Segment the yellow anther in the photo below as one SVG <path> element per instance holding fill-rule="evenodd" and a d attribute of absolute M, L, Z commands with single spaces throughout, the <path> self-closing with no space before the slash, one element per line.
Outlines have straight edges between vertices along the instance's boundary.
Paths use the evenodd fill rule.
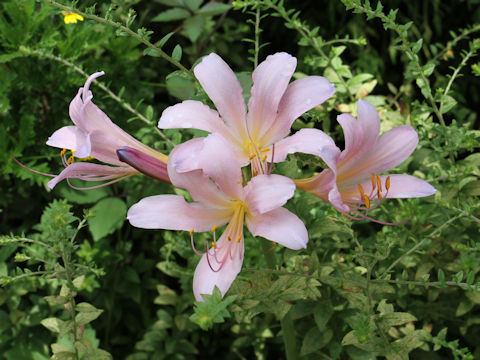
<path fill-rule="evenodd" d="M 381 180 L 380 176 L 377 175 L 376 177 L 378 189 L 379 193 L 380 192 L 382 191 L 382 187 Z"/>
<path fill-rule="evenodd" d="M 231 241 L 232 240 L 230 236 L 227 236 L 228 241 Z"/>
<path fill-rule="evenodd" d="M 363 198 L 365 194 L 364 195 L 364 191 L 363 188 L 361 184 L 358 184 L 358 188 L 361 198 Z"/>
<path fill-rule="evenodd" d="M 214 249 L 217 249 L 217 247 L 214 241 L 213 240 L 211 244 Z"/>
<path fill-rule="evenodd" d="M 388 176 L 385 183 L 385 187 L 387 191 L 389 190 L 390 186 L 390 176 Z"/>
<path fill-rule="evenodd" d="M 256 170 L 253 171 L 253 176 L 257 176 L 258 175 L 258 171 Z"/>
<path fill-rule="evenodd" d="M 61 150 L 60 154 L 62 157 L 66 154 L 67 150 L 68 149 L 64 149 L 62 150 Z"/>
<path fill-rule="evenodd" d="M 67 164 L 70 164 L 75 162 L 74 157 L 73 155 L 69 157 L 67 161 Z"/>
<path fill-rule="evenodd" d="M 237 239 L 237 242 L 240 242 L 242 238 L 242 237 L 240 234 Z"/>
<path fill-rule="evenodd" d="M 266 149 L 262 149 L 261 152 L 269 152 L 270 150 L 270 148 L 264 148 Z"/>
<path fill-rule="evenodd" d="M 370 208 L 370 198 L 369 200 L 368 196 L 364 195 L 363 198 L 365 202 L 365 206 L 368 208 Z"/>
<path fill-rule="evenodd" d="M 216 229 L 218 229 L 218 226 L 216 225 L 212 227 L 211 231 L 214 232 L 215 232 Z"/>
<path fill-rule="evenodd" d="M 377 189 L 377 196 L 379 200 L 382 200 L 382 196 L 380 190 L 381 189 Z"/>
<path fill-rule="evenodd" d="M 253 154 L 249 156 L 250 161 L 251 160 L 255 158 L 256 156 L 256 154 Z"/>
<path fill-rule="evenodd" d="M 191 236 L 194 234 L 194 229 L 191 229 L 189 233 L 190 233 L 190 237 Z"/>
<path fill-rule="evenodd" d="M 266 160 L 267 159 L 267 155 L 264 155 L 262 159 L 262 162 Z"/>
<path fill-rule="evenodd" d="M 372 190 L 375 190 L 376 186 L 375 175 L 374 173 L 371 173 L 371 180 L 372 186 Z"/>

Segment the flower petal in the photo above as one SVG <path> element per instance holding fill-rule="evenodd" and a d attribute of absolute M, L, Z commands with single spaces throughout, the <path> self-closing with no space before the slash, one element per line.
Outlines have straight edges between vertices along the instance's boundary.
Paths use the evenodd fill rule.
<path fill-rule="evenodd" d="M 229 220 L 232 214 L 232 210 L 216 209 L 210 208 L 198 203 L 187 203 L 183 197 L 178 195 L 159 195 L 145 198 L 132 206 L 128 211 L 127 218 L 132 225 L 136 227 L 148 229 L 157 229 L 180 230 L 188 231 L 193 230 L 199 232 L 208 231 L 214 226 L 222 226 Z"/>
<path fill-rule="evenodd" d="M 48 139 L 46 143 L 47 145 L 63 149 L 67 149 L 71 150 L 78 151 L 87 140 L 87 134 L 76 126 L 66 126 L 59 129 L 52 134 Z"/>
<path fill-rule="evenodd" d="M 335 87 L 326 78 L 319 76 L 309 76 L 294 81 L 289 84 L 278 106 L 278 115 L 276 120 L 272 127 L 266 134 L 263 139 L 266 144 L 275 143 L 289 134 L 292 124 L 299 116 L 313 108 L 323 103 L 335 93 Z"/>
<path fill-rule="evenodd" d="M 212 248 L 207 256 L 207 252 L 202 256 L 195 270 L 193 282 L 193 289 L 194 295 L 197 301 L 204 301 L 202 294 L 211 294 L 217 285 L 223 296 L 228 290 L 238 274 L 241 270 L 244 256 L 244 241 L 239 242 L 226 240 L 223 234 L 221 238 L 217 243 L 217 248 L 221 249 L 215 256 Z M 216 260 L 225 261 L 223 265 Z M 230 246 L 234 247 L 232 250 Z"/>
<path fill-rule="evenodd" d="M 369 151 L 359 158 L 352 158 L 345 163 L 339 162 L 337 180 L 340 190 L 346 187 L 352 186 L 362 182 L 369 177 L 371 173 L 378 174 L 390 170 L 401 163 L 410 156 L 415 149 L 418 143 L 418 135 L 411 126 L 403 125 L 394 128 L 382 135 L 377 141 L 375 145 Z"/>
<path fill-rule="evenodd" d="M 203 88 L 215 105 L 222 118 L 229 127 L 233 129 L 235 134 L 240 138 L 244 138 L 246 135 L 245 123 L 246 109 L 241 86 L 236 76 L 229 66 L 214 52 L 203 58 L 203 59 L 194 69 L 194 73 Z"/>
<path fill-rule="evenodd" d="M 252 178 L 246 186 L 245 189 L 245 202 L 248 206 L 248 210 L 254 215 L 262 214 L 282 206 L 294 195 L 295 187 L 295 183 L 290 178 L 279 175 L 259 175 Z"/>
<path fill-rule="evenodd" d="M 188 141 L 177 146 L 173 149 L 170 155 L 167 167 L 168 171 L 168 175 L 173 185 L 185 189 L 189 191 L 193 199 L 202 203 L 208 204 L 213 207 L 225 208 L 232 199 L 223 193 L 216 184 L 208 178 L 201 169 L 201 163 L 197 156 L 203 149 L 205 138 L 197 138 Z"/>
<path fill-rule="evenodd" d="M 246 219 L 247 227 L 254 236 L 261 236 L 267 239 L 278 243 L 288 248 L 296 250 L 306 248 L 308 240 L 308 232 L 303 222 L 295 215 L 286 209 L 282 207 L 266 213 L 255 216 L 247 216 Z"/>
<path fill-rule="evenodd" d="M 68 166 L 57 176 L 48 182 L 47 186 L 52 189 L 61 181 L 64 179 L 77 178 L 87 181 L 100 181 L 109 180 L 138 173 L 138 171 L 129 166 L 121 166 L 115 167 L 85 162 L 80 162 L 78 163 L 74 163 Z"/>
<path fill-rule="evenodd" d="M 274 162 L 281 162 L 285 160 L 288 154 L 299 152 L 315 155 L 320 157 L 328 164 L 336 163 L 336 160 L 340 154 L 340 150 L 336 146 L 332 138 L 319 129 L 301 129 L 293 135 L 281 140 L 275 144 L 274 157 Z"/>
<path fill-rule="evenodd" d="M 250 133 L 254 139 L 260 139 L 264 134 L 273 124 L 277 116 L 277 112 L 279 104 L 286 90 L 291 77 L 294 73 L 297 62 L 296 58 L 286 53 L 277 53 L 267 57 L 254 71 L 252 75 L 253 82 L 253 86 L 251 90 L 251 97 L 248 104 L 249 113 L 248 114 L 248 121 Z"/>

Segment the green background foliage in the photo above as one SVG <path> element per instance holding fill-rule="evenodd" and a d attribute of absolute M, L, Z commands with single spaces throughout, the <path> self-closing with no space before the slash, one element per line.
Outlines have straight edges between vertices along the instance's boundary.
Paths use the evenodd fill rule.
<path fill-rule="evenodd" d="M 293 346 L 298 359 L 472 359 L 480 357 L 480 232 L 480 173 L 478 104 L 480 100 L 479 61 L 480 11 L 477 0 L 377 1 L 227 1 L 177 0 L 79 1 L 73 6 L 88 15 L 82 23 L 65 25 L 61 11 L 66 2 L 17 0 L 0 2 L 0 234 L 0 338 L 0 359 L 128 359 L 284 359 L 284 345 Z M 405 226 L 388 226 L 352 221 L 311 195 L 299 191 L 286 205 L 306 223 L 310 239 L 307 250 L 292 251 L 246 235 L 245 267 L 224 298 L 217 292 L 196 304 L 192 292 L 192 276 L 199 258 L 191 251 L 188 233 L 133 228 L 124 219 L 127 208 L 148 195 L 186 192 L 139 175 L 107 187 L 86 191 L 73 190 L 63 183 L 50 192 L 45 185 L 49 179 L 19 167 L 12 157 L 39 171 L 56 174 L 62 170 L 59 152 L 44 143 L 57 128 L 71 124 L 67 107 L 90 73 L 103 70 L 106 74 L 91 86 L 95 103 L 117 124 L 150 147 L 168 154 L 173 146 L 203 133 L 190 130 L 155 130 L 163 109 L 185 99 L 197 99 L 212 105 L 190 71 L 206 53 L 216 52 L 233 68 L 248 97 L 253 66 L 278 50 L 298 57 L 296 77 L 322 74 L 337 86 L 335 96 L 295 121 L 293 131 L 312 126 L 330 134 L 342 149 L 343 134 L 335 119 L 342 112 L 355 112 L 358 98 L 374 103 L 382 118 L 382 132 L 404 123 L 413 126 L 420 136 L 416 152 L 396 170 L 427 180 L 439 190 L 430 198 L 386 201 L 374 215 L 379 221 L 398 222 L 415 215 Z M 313 157 L 294 155 L 274 171 L 297 179 L 322 170 L 323 164 Z M 212 234 L 195 234 L 195 241 L 202 245 Z M 293 336 L 284 340 L 287 330 Z"/>

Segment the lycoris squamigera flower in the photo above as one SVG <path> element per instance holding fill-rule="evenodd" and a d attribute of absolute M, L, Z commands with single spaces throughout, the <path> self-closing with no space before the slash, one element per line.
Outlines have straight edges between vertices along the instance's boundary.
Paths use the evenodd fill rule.
<path fill-rule="evenodd" d="M 84 20 L 83 16 L 80 15 L 69 11 L 62 11 L 62 15 L 64 16 L 64 23 L 67 24 L 73 23 L 77 23 L 77 21 L 82 21 Z"/>
<path fill-rule="evenodd" d="M 217 111 L 211 109 L 199 101 L 188 100 L 168 108 L 163 112 L 158 125 L 160 129 L 179 128 L 195 128 L 218 134 L 225 138 L 232 147 L 239 162 L 243 166 L 251 164 L 253 175 L 267 173 L 267 161 L 284 161 L 289 148 L 296 147 L 298 151 L 316 151 L 317 145 L 309 141 L 310 134 L 300 131 L 288 142 L 281 142 L 290 132 L 291 125 L 300 115 L 325 101 L 334 94 L 335 88 L 328 80 L 320 76 L 308 76 L 289 83 L 296 67 L 296 58 L 286 53 L 278 53 L 267 57 L 252 73 L 253 85 L 247 111 L 240 83 L 232 70 L 216 53 L 207 56 L 194 68 L 194 72 L 201 85 L 216 107 Z"/>
<path fill-rule="evenodd" d="M 63 149 L 61 153 L 62 160 L 66 168 L 57 176 L 49 182 L 48 186 L 52 188 L 63 179 L 77 178 L 89 181 L 107 181 L 114 182 L 138 173 L 139 171 L 163 181 L 169 182 L 166 165 L 168 160 L 167 156 L 152 149 L 135 139 L 112 122 L 105 113 L 100 110 L 92 101 L 93 95 L 89 88 L 92 81 L 105 73 L 97 72 L 90 76 L 70 104 L 70 116 L 75 126 L 67 126 L 57 130 L 48 140 L 46 144 Z M 75 158 L 82 160 L 88 160 L 95 159 L 114 166 L 110 166 L 83 161 L 75 163 Z M 73 155 L 67 158 L 66 149 L 72 150 Z"/>
<path fill-rule="evenodd" d="M 295 180 L 297 188 L 310 192 L 333 205 L 337 210 L 346 214 L 351 212 L 360 219 L 367 219 L 383 223 L 368 217 L 366 213 L 375 208 L 386 198 L 408 198 L 429 196 L 436 192 L 435 188 L 425 181 L 413 176 L 402 174 L 378 175 L 393 168 L 408 158 L 415 149 L 418 143 L 418 135 L 411 126 L 404 125 L 396 127 L 380 136 L 380 119 L 377 111 L 372 105 L 365 101 L 358 101 L 357 105 L 358 119 L 349 114 L 340 114 L 337 119 L 343 129 L 345 137 L 345 148 L 342 152 L 331 147 L 325 147 L 323 158 L 329 167 L 319 174 L 307 179 Z M 319 141 L 324 141 L 322 137 Z"/>
<path fill-rule="evenodd" d="M 130 208 L 127 217 L 132 225 L 141 228 L 179 230 L 190 231 L 193 250 L 202 256 L 194 275 L 193 287 L 195 299 L 203 301 L 201 294 L 211 294 L 216 285 L 224 295 L 241 269 L 244 255 L 244 221 L 253 236 L 260 236 L 293 249 L 305 248 L 308 240 L 308 234 L 304 224 L 297 216 L 282 207 L 294 194 L 295 184 L 291 179 L 278 175 L 259 175 L 253 178 L 244 187 L 241 169 L 233 151 L 221 136 L 214 133 L 205 138 L 193 139 L 176 147 L 169 156 L 168 173 L 173 185 L 188 190 L 193 198 L 193 203 L 186 202 L 182 195 L 161 195 L 145 198 Z M 191 156 L 191 150 L 203 147 L 202 151 L 211 155 L 210 162 L 203 164 L 205 168 L 186 172 L 178 171 L 177 166 L 181 167 L 182 160 Z M 203 255 L 195 250 L 193 240 L 194 232 L 212 231 L 213 241 L 210 247 L 207 242 Z M 216 238 L 216 229 L 227 225 L 219 239 Z"/>

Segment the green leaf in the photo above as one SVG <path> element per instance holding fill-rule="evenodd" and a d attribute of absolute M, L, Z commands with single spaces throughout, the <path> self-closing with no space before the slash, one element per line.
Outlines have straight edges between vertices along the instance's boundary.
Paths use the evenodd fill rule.
<path fill-rule="evenodd" d="M 186 6 L 191 10 L 195 12 L 200 6 L 203 0 L 183 0 Z"/>
<path fill-rule="evenodd" d="M 158 41 L 157 46 L 157 47 L 162 48 L 165 44 L 170 38 L 174 33 L 175 32 L 171 32 L 162 37 L 162 39 Z"/>
<path fill-rule="evenodd" d="M 333 336 L 333 333 L 331 329 L 327 329 L 326 331 L 321 331 L 316 327 L 312 327 L 307 333 L 304 338 L 303 341 L 300 353 L 301 356 L 304 356 L 313 352 L 319 350 L 329 343 Z"/>
<path fill-rule="evenodd" d="M 94 211 L 93 215 L 88 220 L 88 225 L 94 240 L 96 241 L 122 227 L 126 216 L 127 208 L 126 204 L 121 200 L 117 198 L 108 198 L 102 200 L 95 205 L 92 209 Z"/>
<path fill-rule="evenodd" d="M 41 320 L 41 322 L 40 323 L 49 330 L 53 332 L 59 333 L 62 325 L 63 321 L 57 318 L 48 318 Z"/>
<path fill-rule="evenodd" d="M 457 101 L 452 97 L 448 95 L 443 95 L 441 99 L 442 106 L 441 110 L 442 114 L 445 114 L 457 104 Z"/>
<path fill-rule="evenodd" d="M 412 50 L 414 53 L 418 53 L 419 52 L 421 48 L 423 43 L 423 39 L 420 39 L 413 45 Z"/>
<path fill-rule="evenodd" d="M 166 22 L 180 20 L 190 17 L 190 12 L 184 9 L 178 8 L 173 8 L 159 14 L 150 21 L 155 22 Z"/>
<path fill-rule="evenodd" d="M 205 26 L 205 18 L 201 16 L 195 16 L 187 19 L 184 23 L 184 28 L 187 35 L 187 36 L 192 43 L 195 43 L 201 34 Z"/>
<path fill-rule="evenodd" d="M 229 4 L 227 4 L 216 2 L 209 2 L 200 8 L 200 10 L 196 14 L 208 16 L 213 16 L 221 14 L 227 11 L 233 7 Z"/>
<path fill-rule="evenodd" d="M 86 204 L 95 203 L 101 199 L 109 195 L 109 190 L 105 188 L 99 188 L 86 191 L 81 191 L 75 190 L 69 187 L 64 184 L 56 185 L 54 192 L 58 191 L 60 195 L 69 201 L 74 203 L 81 204 Z"/>
<path fill-rule="evenodd" d="M 183 101 L 184 100 L 190 99 L 194 96 L 195 92 L 195 84 L 193 80 L 187 75 L 182 72 L 183 71 L 178 70 L 170 74 L 166 77 L 166 84 L 169 94 Z"/>
<path fill-rule="evenodd" d="M 319 330 L 324 330 L 327 323 L 333 314 L 333 308 L 330 300 L 326 300 L 322 301 L 319 301 L 316 306 L 314 312 L 314 319 L 317 326 Z"/>
<path fill-rule="evenodd" d="M 381 324 L 388 328 L 389 328 L 393 326 L 397 326 L 402 325 L 409 322 L 416 321 L 417 319 L 416 317 L 408 313 L 404 312 L 395 312 L 391 313 L 387 313 L 379 316 L 379 320 Z"/>
<path fill-rule="evenodd" d="M 145 50 L 144 48 L 143 54 L 144 56 L 161 57 L 161 54 L 160 56 L 159 52 L 152 48 L 148 47 Z"/>
<path fill-rule="evenodd" d="M 178 44 L 177 44 L 174 49 L 172 53 L 172 58 L 177 61 L 180 62 L 182 55 L 182 47 Z"/>
<path fill-rule="evenodd" d="M 103 311 L 103 310 L 95 308 L 93 305 L 83 302 L 85 303 L 80 303 L 76 305 L 75 309 L 78 313 L 75 318 L 75 319 L 77 326 L 85 325 L 89 323 L 99 317 Z"/>
<path fill-rule="evenodd" d="M 177 303 L 178 298 L 176 293 L 165 285 L 157 285 L 157 290 L 159 294 L 160 295 L 156 297 L 154 301 L 155 304 L 164 305 L 173 305 Z"/>
<path fill-rule="evenodd" d="M 223 323 L 225 318 L 230 317 L 230 314 L 226 307 L 235 300 L 237 296 L 228 296 L 223 299 L 220 290 L 215 286 L 212 294 L 201 294 L 204 300 L 203 302 L 195 301 L 194 309 L 195 313 L 190 318 L 190 320 L 200 326 L 203 330 L 207 330 L 215 323 Z"/>

